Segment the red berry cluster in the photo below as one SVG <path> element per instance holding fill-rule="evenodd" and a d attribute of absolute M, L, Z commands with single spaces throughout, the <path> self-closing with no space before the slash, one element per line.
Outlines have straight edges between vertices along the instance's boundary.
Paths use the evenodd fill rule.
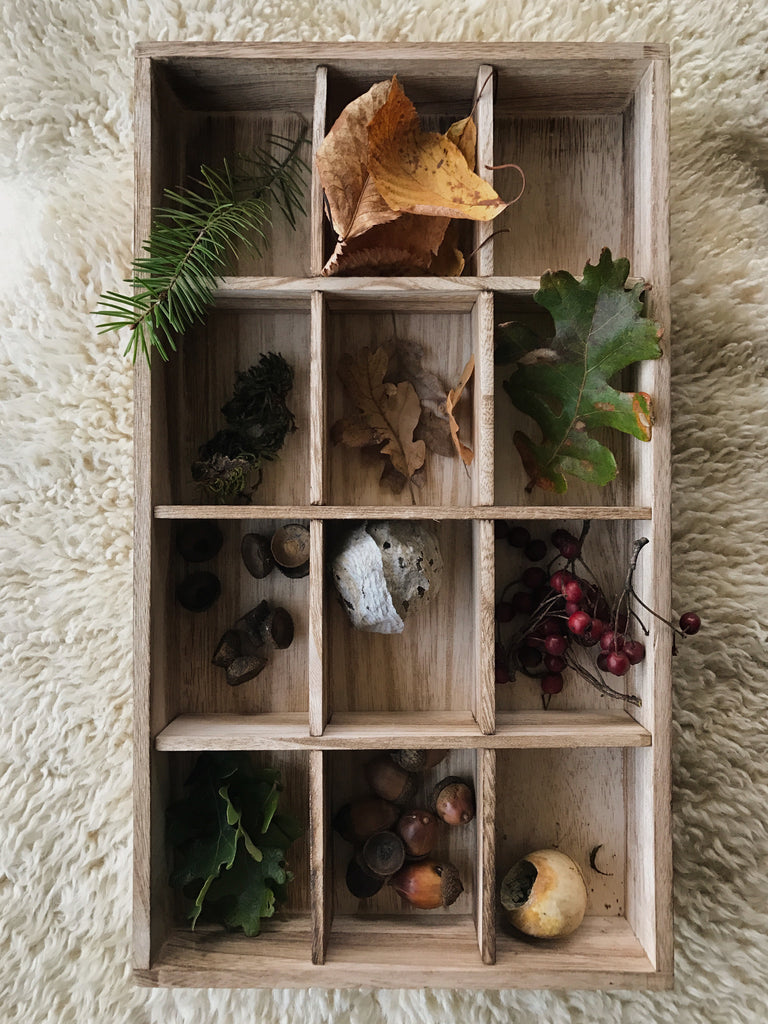
<path fill-rule="evenodd" d="M 497 637 L 495 659 L 496 684 L 508 683 L 518 668 L 526 675 L 539 677 L 545 707 L 552 696 L 563 689 L 563 673 L 566 668 L 574 669 L 605 694 L 639 703 L 638 698 L 614 690 L 598 676 L 573 659 L 571 647 L 598 648 L 596 663 L 598 669 L 617 677 L 625 676 L 630 668 L 645 658 L 645 645 L 627 631 L 630 614 L 647 636 L 648 631 L 634 611 L 630 612 L 629 597 L 637 597 L 632 589 L 632 576 L 641 545 L 637 546 L 624 590 L 611 607 L 597 583 L 576 572 L 577 561 L 592 576 L 582 558 L 582 546 L 590 525 L 586 522 L 580 537 L 560 527 L 551 534 L 551 543 L 556 550 L 546 568 L 536 565 L 528 566 L 516 581 L 506 587 L 496 607 Z M 532 539 L 526 527 L 499 521 L 496 525 L 496 538 L 522 550 L 528 561 L 541 562 L 548 556 L 549 548 L 544 540 Z M 677 633 L 691 635 L 699 631 L 700 619 L 694 612 L 686 612 L 680 619 L 679 630 L 667 622 Z M 525 622 L 504 642 L 501 638 L 501 627 L 513 622 L 519 616 L 525 616 Z"/>

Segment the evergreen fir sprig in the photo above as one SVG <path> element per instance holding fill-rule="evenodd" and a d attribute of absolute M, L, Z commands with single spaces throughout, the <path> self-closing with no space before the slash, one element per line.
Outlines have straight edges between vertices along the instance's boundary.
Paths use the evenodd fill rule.
<path fill-rule="evenodd" d="M 309 169 L 299 154 L 307 139 L 290 140 L 272 136 L 266 148 L 238 158 L 235 171 L 225 160 L 222 170 L 201 166 L 200 179 L 186 189 L 163 191 L 168 205 L 155 210 L 150 238 L 142 244 L 145 255 L 132 261 L 132 276 L 125 281 L 132 287 L 128 295 L 109 290 L 100 297 L 101 305 L 93 312 L 102 318 L 99 334 L 129 328 L 131 337 L 125 351 L 135 361 L 140 350 L 150 364 L 152 348 L 167 362 L 169 349 L 175 351 L 178 336 L 203 319 L 213 300 L 214 292 L 229 263 L 241 250 L 260 257 L 269 244 L 263 228 L 270 223 L 270 198 L 294 228 L 298 214 L 305 212 L 303 204 L 304 172 Z"/>

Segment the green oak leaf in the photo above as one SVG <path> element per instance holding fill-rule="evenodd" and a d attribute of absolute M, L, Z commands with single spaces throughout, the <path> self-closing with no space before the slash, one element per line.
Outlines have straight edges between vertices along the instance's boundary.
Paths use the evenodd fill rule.
<path fill-rule="evenodd" d="M 191 902 L 188 914 L 193 929 L 200 916 L 255 935 L 259 933 L 261 918 L 272 916 L 277 906 L 285 901 L 291 876 L 285 865 L 285 851 L 304 831 L 294 817 L 277 809 L 282 788 L 279 769 L 256 769 L 247 754 L 240 752 L 207 752 L 200 755 L 186 783 L 187 795 L 167 808 L 167 838 L 175 850 L 175 868 L 170 879 L 171 884 L 182 889 Z M 258 836 L 258 845 L 251 837 Z"/>
<path fill-rule="evenodd" d="M 617 373 L 638 360 L 659 358 L 661 326 L 642 316 L 642 282 L 629 289 L 625 287 L 629 271 L 628 259 L 613 260 L 609 249 L 604 249 L 596 266 L 587 263 L 581 282 L 565 271 L 545 273 L 533 300 L 550 312 L 555 324 L 555 338 L 545 343 L 519 324 L 504 324 L 498 328 L 496 364 L 516 362 L 517 367 L 503 385 L 515 406 L 538 423 L 542 436 L 538 444 L 518 430 L 513 438 L 529 477 L 527 492 L 538 486 L 561 494 L 567 490 L 566 474 L 603 486 L 618 474 L 614 456 L 607 447 L 590 436 L 590 430 L 608 426 L 646 441 L 650 440 L 653 415 L 651 397 L 643 392 L 621 392 L 608 383 Z"/>

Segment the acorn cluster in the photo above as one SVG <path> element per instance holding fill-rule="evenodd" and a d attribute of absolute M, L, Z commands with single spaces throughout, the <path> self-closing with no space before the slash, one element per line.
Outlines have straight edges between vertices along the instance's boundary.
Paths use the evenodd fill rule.
<path fill-rule="evenodd" d="M 346 884 L 352 894 L 359 899 L 371 898 L 388 883 L 408 903 L 420 910 L 451 906 L 464 890 L 458 870 L 452 863 L 433 857 L 443 826 L 456 827 L 468 824 L 475 817 L 475 801 L 473 787 L 460 777 L 446 776 L 433 786 L 428 808 L 412 804 L 420 782 L 419 773 L 437 767 L 448 754 L 448 750 L 412 750 L 404 749 L 375 755 L 365 766 L 365 778 L 372 793 L 342 806 L 334 816 L 333 826 L 340 836 L 355 847 L 346 870 Z"/>

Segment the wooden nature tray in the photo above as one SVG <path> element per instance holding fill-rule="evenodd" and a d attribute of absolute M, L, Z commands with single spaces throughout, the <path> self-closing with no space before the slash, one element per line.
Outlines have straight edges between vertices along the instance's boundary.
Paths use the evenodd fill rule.
<path fill-rule="evenodd" d="M 667 209 L 668 53 L 664 46 L 633 44 L 298 45 L 149 43 L 139 46 L 136 59 L 136 241 L 146 239 L 163 190 L 255 143 L 308 130 L 315 149 L 346 103 L 395 72 L 426 124 L 443 129 L 466 114 L 490 74 L 476 108 L 479 168 L 516 162 L 527 172 L 525 198 L 502 216 L 511 231 L 488 240 L 460 278 L 325 278 L 318 275 L 332 247 L 316 173 L 306 187 L 308 215 L 293 232 L 276 217 L 269 250 L 261 261 L 243 260 L 217 292 L 216 308 L 167 365 L 136 365 L 135 704 L 135 970 L 143 984 L 184 986 L 582 987 L 663 988 L 672 982 L 670 791 L 670 637 L 652 626 L 647 659 L 629 675 L 642 708 L 610 700 L 574 679 L 545 713 L 535 683 L 494 686 L 494 602 L 513 570 L 509 545 L 494 542 L 494 520 L 525 520 L 535 535 L 591 517 L 590 550 L 607 573 L 622 573 L 636 536 L 650 537 L 636 581 L 642 598 L 663 613 L 669 608 L 669 293 Z M 648 280 L 651 311 L 665 328 L 664 359 L 638 365 L 631 383 L 655 398 L 653 442 L 617 441 L 619 477 L 604 490 L 573 482 L 565 496 L 525 493 L 525 477 L 510 438 L 518 416 L 494 379 L 493 325 L 516 314 L 542 316 L 530 298 L 544 269 L 578 273 L 607 246 L 630 259 L 633 275 Z M 198 751 L 240 749 L 283 771 L 286 803 L 307 828 L 290 857 L 295 876 L 288 905 L 255 940 L 209 928 L 189 931 L 169 879 L 163 816 Z M 404 908 L 390 889 L 367 901 L 355 900 L 344 887 L 346 855 L 329 825 L 334 812 L 351 794 L 370 751 L 402 747 L 451 749 L 446 772 L 474 778 L 478 815 L 443 851 L 460 868 L 466 891 L 448 911 L 419 912 Z M 476 456 L 468 474 L 457 460 L 444 460 L 414 504 L 379 488 L 376 474 L 327 439 L 343 398 L 335 369 L 341 351 L 389 336 L 394 316 L 399 335 L 419 337 L 429 362 L 456 380 L 470 353 L 476 357 L 470 435 Z M 450 582 L 416 625 L 393 638 L 353 631 L 329 584 L 325 557 L 342 521 L 387 518 L 435 520 Z M 299 424 L 249 506 L 207 506 L 188 475 L 199 444 L 215 430 L 236 369 L 245 369 L 267 350 L 281 351 L 296 368 L 290 403 Z M 498 916 L 498 881 L 516 858 L 554 844 L 578 860 L 589 885 L 588 917 L 570 938 L 547 943 L 515 936 Z M 209 658 L 221 631 L 265 595 L 287 606 L 297 623 L 296 641 L 252 684 L 229 689 Z M 183 612 L 173 596 L 185 568 L 173 541 L 179 521 L 216 518 L 226 537 L 214 569 L 224 583 L 222 598 L 206 617 Z M 309 524 L 312 568 L 304 580 L 253 580 L 241 566 L 241 535 L 288 521 Z M 519 190 L 514 170 L 495 173 L 494 186 L 507 198 Z M 475 246 L 502 224 L 473 226 Z M 589 854 L 599 844 L 598 873 Z"/>

